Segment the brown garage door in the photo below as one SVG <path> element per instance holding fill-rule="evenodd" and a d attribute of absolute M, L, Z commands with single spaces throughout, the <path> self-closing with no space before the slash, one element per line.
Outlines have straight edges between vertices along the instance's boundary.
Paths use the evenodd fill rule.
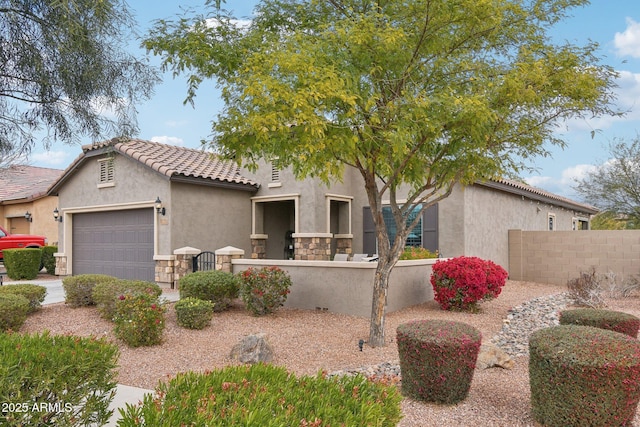
<path fill-rule="evenodd" d="M 155 269 L 153 245 L 153 209 L 135 209 L 129 210 L 74 214 L 73 219 L 73 274 L 105 274 L 124 279 L 154 281 L 155 275 Z"/>

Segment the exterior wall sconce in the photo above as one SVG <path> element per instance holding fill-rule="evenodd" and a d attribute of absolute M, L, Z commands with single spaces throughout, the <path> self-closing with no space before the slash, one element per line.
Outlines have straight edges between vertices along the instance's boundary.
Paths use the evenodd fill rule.
<path fill-rule="evenodd" d="M 155 208 L 158 214 L 165 216 L 166 212 L 165 206 L 164 208 L 162 204 L 162 203 L 159 197 L 160 196 L 158 196 L 155 201 Z"/>
<path fill-rule="evenodd" d="M 63 219 L 57 207 L 56 207 L 53 212 L 53 216 L 55 221 L 58 222 L 63 222 Z"/>
<path fill-rule="evenodd" d="M 32 222 L 32 214 L 28 211 L 27 211 L 24 216 L 25 218 L 28 222 Z"/>

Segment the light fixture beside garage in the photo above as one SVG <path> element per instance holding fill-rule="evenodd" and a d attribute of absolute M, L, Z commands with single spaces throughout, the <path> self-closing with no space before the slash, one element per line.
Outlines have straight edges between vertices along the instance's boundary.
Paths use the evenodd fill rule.
<path fill-rule="evenodd" d="M 28 211 L 26 211 L 25 216 L 24 214 L 25 219 L 29 222 L 32 222 L 32 214 Z"/>
<path fill-rule="evenodd" d="M 161 216 L 165 216 L 166 212 L 165 207 L 163 207 L 162 203 L 159 197 L 159 195 L 156 199 L 155 204 L 155 206 L 157 213 L 163 215 Z"/>
<path fill-rule="evenodd" d="M 55 221 L 58 222 L 62 222 L 63 220 L 57 207 L 56 207 L 53 212 L 53 216 Z"/>

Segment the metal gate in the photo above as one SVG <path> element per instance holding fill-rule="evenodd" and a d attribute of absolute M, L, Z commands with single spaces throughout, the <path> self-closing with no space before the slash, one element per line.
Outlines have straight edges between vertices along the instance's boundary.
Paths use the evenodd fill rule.
<path fill-rule="evenodd" d="M 193 258 L 193 272 L 202 271 L 208 271 L 216 269 L 215 257 L 215 253 L 210 251 L 201 252 L 201 253 Z"/>

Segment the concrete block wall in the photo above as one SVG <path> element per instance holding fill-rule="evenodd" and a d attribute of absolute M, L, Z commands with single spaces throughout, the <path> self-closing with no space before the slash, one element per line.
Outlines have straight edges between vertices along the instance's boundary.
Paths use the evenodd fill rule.
<path fill-rule="evenodd" d="M 614 272 L 618 282 L 630 276 L 640 275 L 640 230 L 596 230 L 574 231 L 535 231 L 509 230 L 509 279 L 565 285 L 568 280 L 578 277 L 581 272 L 586 272 L 593 268 L 599 273 Z"/>

